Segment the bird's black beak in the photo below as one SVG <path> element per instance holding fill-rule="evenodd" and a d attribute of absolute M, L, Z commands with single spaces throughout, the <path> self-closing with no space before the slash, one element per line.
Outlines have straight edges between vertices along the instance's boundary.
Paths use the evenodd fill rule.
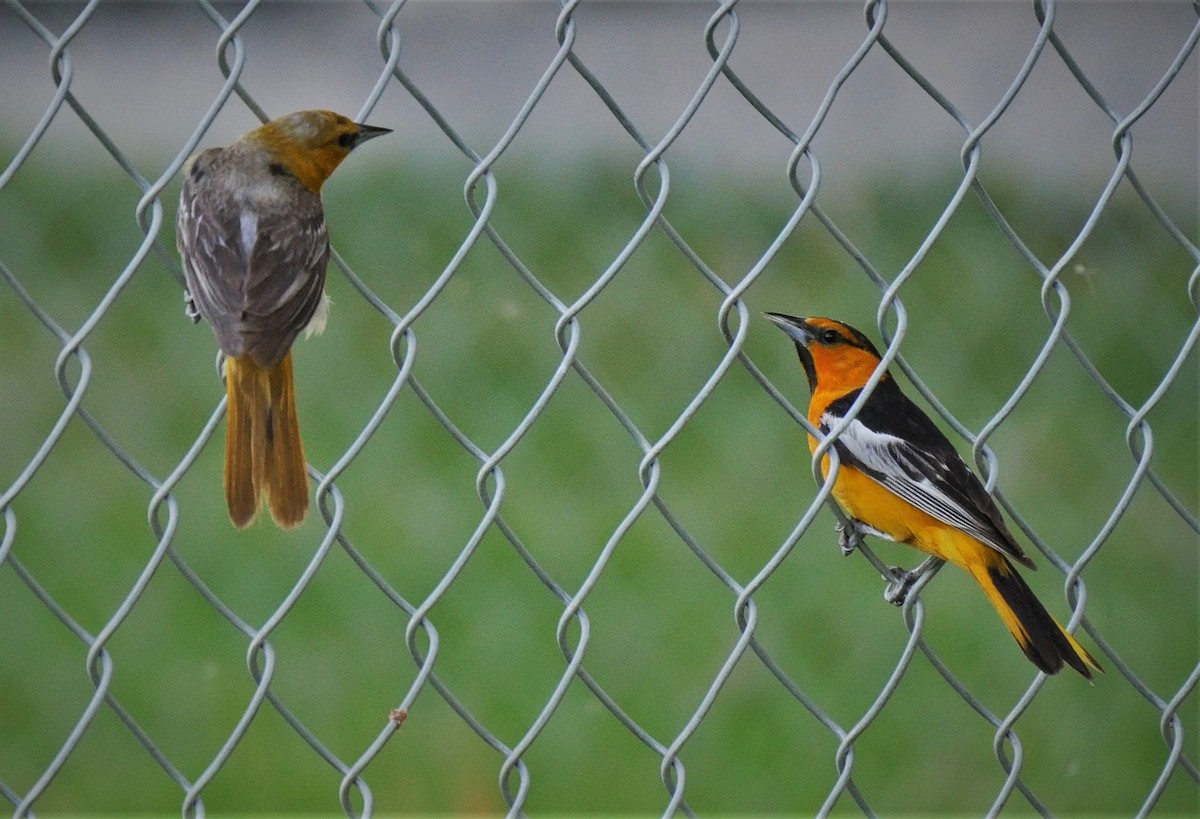
<path fill-rule="evenodd" d="M 369 140 L 385 134 L 391 133 L 393 129 L 384 128 L 361 123 L 355 123 L 359 132 L 355 135 L 354 142 L 352 147 L 356 147 Z"/>
<path fill-rule="evenodd" d="M 764 312 L 764 316 L 773 323 L 794 341 L 799 358 L 804 369 L 811 390 L 816 390 L 816 370 L 808 346 L 815 338 L 815 334 L 804 319 L 780 313 Z"/>
<path fill-rule="evenodd" d="M 764 316 L 782 330 L 798 344 L 805 347 L 815 339 L 815 335 L 810 327 L 804 319 L 784 314 L 769 312 L 764 312 Z"/>

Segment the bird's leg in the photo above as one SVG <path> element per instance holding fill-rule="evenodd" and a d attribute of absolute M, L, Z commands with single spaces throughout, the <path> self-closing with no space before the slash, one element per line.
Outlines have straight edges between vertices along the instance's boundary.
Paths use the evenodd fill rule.
<path fill-rule="evenodd" d="M 838 545 L 843 555 L 848 556 L 854 552 L 862 542 L 864 534 L 862 530 L 853 519 L 847 519 L 846 523 L 839 523 L 836 527 L 838 534 Z"/>
<path fill-rule="evenodd" d="M 884 591 L 883 596 L 886 601 L 896 606 L 901 606 L 905 603 L 909 592 L 915 584 L 931 570 L 941 565 L 942 559 L 935 556 L 930 556 L 912 570 L 906 570 L 900 567 L 890 567 L 889 572 L 891 576 L 890 581 Z"/>

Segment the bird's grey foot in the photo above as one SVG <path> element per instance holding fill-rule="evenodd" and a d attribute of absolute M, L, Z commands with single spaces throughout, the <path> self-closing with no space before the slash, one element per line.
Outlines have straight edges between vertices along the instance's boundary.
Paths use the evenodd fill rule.
<path fill-rule="evenodd" d="M 860 528 L 853 521 L 849 521 L 845 524 L 839 524 L 835 527 L 838 533 L 838 545 L 843 555 L 848 556 L 854 552 L 862 542 L 863 534 Z"/>
<path fill-rule="evenodd" d="M 888 567 L 891 578 L 883 593 L 884 600 L 896 606 L 901 606 L 906 602 L 907 596 L 912 587 L 922 576 L 920 572 L 906 570 L 900 567 Z"/>
<path fill-rule="evenodd" d="M 884 599 L 896 606 L 902 606 L 906 601 L 909 593 L 916 583 L 927 575 L 932 574 L 939 570 L 944 560 L 936 556 L 931 555 L 911 571 L 898 567 L 889 567 L 889 582 L 884 592 Z"/>

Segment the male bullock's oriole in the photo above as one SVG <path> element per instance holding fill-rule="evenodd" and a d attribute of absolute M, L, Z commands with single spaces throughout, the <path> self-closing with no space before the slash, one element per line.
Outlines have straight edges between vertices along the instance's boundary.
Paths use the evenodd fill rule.
<path fill-rule="evenodd" d="M 976 579 L 1027 657 L 1041 670 L 1052 675 L 1068 664 L 1089 680 L 1100 667 L 1078 641 L 1054 620 L 1013 566 L 1010 559 L 1032 569 L 1035 565 L 1014 539 L 993 499 L 930 418 L 902 393 L 894 379 L 886 372 L 853 420 L 833 443 L 841 463 L 831 494 L 860 532 L 902 542 L 961 567 Z M 829 318 L 800 318 L 767 312 L 766 316 L 794 341 L 812 392 L 807 419 L 825 434 L 849 411 L 882 358 L 865 334 Z M 829 475 L 829 455 L 822 462 L 822 475 Z M 818 446 L 817 439 L 809 435 L 810 452 Z"/>
<path fill-rule="evenodd" d="M 308 509 L 306 466 L 295 408 L 291 346 L 299 331 L 321 332 L 327 315 L 324 281 L 330 249 L 320 193 L 323 183 L 355 147 L 390 130 L 361 124 L 330 111 L 297 112 L 268 122 L 225 147 L 204 150 L 188 161 L 177 219 L 177 241 L 188 291 L 189 315 L 210 322 L 225 358 L 227 401 L 225 488 L 229 517 L 238 528 L 248 525 L 256 518 L 265 491 L 272 516 L 281 528 L 300 525 Z"/>

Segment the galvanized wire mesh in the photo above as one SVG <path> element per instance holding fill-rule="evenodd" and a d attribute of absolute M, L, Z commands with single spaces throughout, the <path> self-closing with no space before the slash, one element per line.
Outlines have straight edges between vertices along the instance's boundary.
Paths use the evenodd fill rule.
<path fill-rule="evenodd" d="M 223 780 L 255 780 L 258 762 L 238 753 L 256 730 L 291 736 L 278 753 L 313 760 L 336 772 L 336 801 L 348 816 L 412 809 L 402 801 L 377 805 L 371 784 L 431 775 L 408 766 L 405 744 L 437 745 L 439 736 L 414 732 L 423 710 L 446 707 L 488 755 L 476 765 L 495 772 L 498 795 L 466 799 L 451 785 L 440 810 L 615 810 L 602 793 L 582 794 L 570 804 L 538 802 L 544 783 L 530 756 L 558 754 L 584 699 L 632 741 L 608 761 L 623 777 L 654 769 L 660 779 L 659 800 L 636 805 L 637 811 L 686 816 L 708 811 L 712 795 L 687 761 L 748 668 L 766 673 L 774 696 L 782 695 L 812 717 L 793 722 L 797 733 L 829 744 L 820 801 L 782 804 L 785 811 L 826 814 L 839 807 L 865 814 L 930 809 L 917 780 L 900 803 L 871 785 L 877 762 L 904 753 L 870 745 L 896 695 L 908 683 L 941 691 L 942 707 L 958 715 L 946 730 L 928 713 L 915 730 L 985 731 L 997 768 L 987 774 L 929 760 L 928 780 L 978 776 L 996 780 L 988 801 L 956 805 L 962 813 L 997 813 L 1009 806 L 1050 816 L 1036 783 L 1061 774 L 1039 768 L 1072 731 L 1042 704 L 1050 688 L 1069 692 L 1072 714 L 1103 722 L 1105 715 L 1086 705 L 1091 690 L 1076 681 L 1029 674 L 1015 696 L 981 695 L 928 637 L 927 574 L 901 609 L 907 639 L 877 661 L 883 676 L 863 672 L 854 706 L 829 696 L 816 682 L 820 670 L 795 666 L 776 635 L 764 637 L 768 597 L 771 619 L 788 620 L 788 612 L 766 587 L 780 583 L 787 566 L 805 561 L 796 548 L 803 537 L 817 549 L 835 537 L 821 520 L 828 496 L 819 479 L 802 495 L 809 469 L 760 476 L 760 481 L 795 485 L 790 531 L 749 565 L 710 534 L 698 535 L 686 511 L 695 504 L 664 489 L 664 462 L 719 392 L 746 391 L 794 421 L 787 441 L 801 447 L 804 414 L 795 404 L 803 382 L 790 360 L 769 378 L 760 351 L 787 346 L 781 338 L 750 348 L 758 309 L 806 312 L 803 280 L 793 280 L 788 303 L 763 303 L 770 271 L 804 224 L 829 240 L 877 295 L 859 316 L 840 316 L 861 325 L 873 311 L 886 358 L 970 448 L 973 459 L 1010 518 L 1062 578 L 1072 628 L 1081 628 L 1109 672 L 1096 685 L 1142 697 L 1162 739 L 1155 776 L 1116 809 L 1150 814 L 1170 786 L 1183 790 L 1172 805 L 1196 803 L 1195 687 L 1200 678 L 1200 645 L 1185 649 L 1192 665 L 1167 679 L 1158 670 L 1127 661 L 1090 614 L 1111 605 L 1110 619 L 1152 588 L 1110 603 L 1089 594 L 1085 576 L 1116 550 L 1113 533 L 1139 497 L 1153 496 L 1165 530 L 1182 531 L 1180 570 L 1196 578 L 1196 489 L 1159 473 L 1154 433 L 1173 426 L 1195 431 L 1195 419 L 1154 415 L 1167 394 L 1196 409 L 1196 343 L 1200 336 L 1200 252 L 1180 219 L 1135 172 L 1135 139 L 1144 120 L 1179 102 L 1170 92 L 1194 80 L 1200 23 L 1193 5 L 1176 4 L 1188 23 L 1163 47 L 1167 58 L 1133 102 L 1117 106 L 1093 81 L 1057 28 L 1061 6 L 1050 1 L 1028 7 L 1024 55 L 995 100 L 951 100 L 890 35 L 899 9 L 884 3 L 834 4 L 826 10 L 859 19 L 860 36 L 823 78 L 792 78 L 824 90 L 819 102 L 803 114 L 769 103 L 737 67 L 744 20 L 762 9 L 733 2 L 690 5 L 690 36 L 707 56 L 702 71 L 686 76 L 688 94 L 676 111 L 654 102 L 659 77 L 637 76 L 634 91 L 597 71 L 589 55 L 590 14 L 612 9 L 570 2 L 535 10 L 545 51 L 540 72 L 495 137 L 469 137 L 432 87 L 408 70 L 409 20 L 418 11 L 368 1 L 353 12 L 376 49 L 374 79 L 359 88 L 358 119 L 392 125 L 377 118 L 385 96 L 400 96 L 468 169 L 460 178 L 469 214 L 456 249 L 409 300 L 394 298 L 336 253 L 338 210 L 331 206 L 336 271 L 346 289 L 388 325 L 387 364 L 352 437 L 330 462 L 311 467 L 320 519 L 303 530 L 308 548 L 281 595 L 251 616 L 199 551 L 179 548 L 199 519 L 217 519 L 201 540 L 226 527 L 221 507 L 187 500 L 187 486 L 219 480 L 207 453 L 219 450 L 223 404 L 217 379 L 213 406 L 187 451 L 150 453 L 113 430 L 129 407 L 91 406 L 98 381 L 150 366 L 155 344 L 131 345 L 123 361 L 98 361 L 89 353 L 102 324 L 119 333 L 123 302 L 137 281 L 172 271 L 178 279 L 170 217 L 175 207 L 172 186 L 189 154 L 211 143 L 210 130 L 221 113 L 248 110 L 260 119 L 287 111 L 257 89 L 246 62 L 255 45 L 272 35 L 253 28 L 273 12 L 255 1 L 231 10 L 202 1 L 185 10 L 204 14 L 216 60 L 194 69 L 213 89 L 205 113 L 150 173 L 139 170 L 152 162 L 113 136 L 112 116 L 88 105 L 86 68 L 72 58 L 102 14 L 96 0 L 79 8 L 6 1 L 3 24 L 49 56 L 44 111 L 23 135 L 0 175 L 0 204 L 47 134 L 64 119 L 78 122 L 139 192 L 133 215 L 138 234 L 121 267 L 112 273 L 93 271 L 72 300 L 67 278 L 48 286 L 41 267 L 9 262 L 0 243 L 0 274 L 7 290 L 4 321 L 22 321 L 39 333 L 40 353 L 4 349 L 10 363 L 31 355 L 41 378 L 48 363 L 61 396 L 35 439 L 10 448 L 22 454 L 0 476 L 0 574 L 5 576 L 0 664 L 9 687 L 19 684 L 30 652 L 15 650 L 18 625 L 48 615 L 71 634 L 71 646 L 33 646 L 33 653 L 83 659 L 87 691 L 64 682 L 62 691 L 0 691 L 14 721 L 18 701 L 50 697 L 68 725 L 47 726 L 55 752 L 14 776 L 0 754 L 0 792 L 20 816 L 65 805 L 114 811 L 181 805 L 184 816 L 205 813 L 205 797 Z M 923 116 L 956 128 L 960 170 L 934 221 L 891 274 L 888 263 L 860 248 L 821 200 L 835 186 L 823 173 L 818 144 L 866 59 L 884 60 L 918 87 L 928 103 Z M 1014 331 L 1034 340 L 1030 359 L 978 429 L 959 420 L 925 381 L 946 382 L 934 361 L 915 362 L 905 341 L 912 332 L 952 336 L 927 312 L 905 310 L 905 288 L 915 279 L 948 274 L 930 269 L 929 254 L 968 204 L 978 202 L 1011 251 L 1042 313 L 1022 315 Z M 604 108 L 616 151 L 630 152 L 634 202 L 627 225 L 589 225 L 614 237 L 614 248 L 581 286 L 550 284 L 555 263 L 528 259 L 520 252 L 522 230 L 537 228 L 496 217 L 505 195 L 497 168 L 539 125 L 551 89 L 570 83 L 572 92 Z M 1065 358 L 1122 418 L 1123 436 L 1102 443 L 1121 488 L 1082 548 L 1067 557 L 1053 546 L 1054 535 L 996 487 L 1005 464 L 989 445 L 1033 391 L 1055 390 L 1053 360 Z M 1047 252 L 994 198 L 984 179 L 984 149 L 1003 142 L 1006 118 L 1039 71 L 1068 71 L 1096 114 L 1109 120 L 1111 151 L 1104 181 L 1068 245 Z M 595 367 L 588 346 L 605 295 L 649 242 L 668 242 L 672 261 L 704 288 L 690 292 L 711 313 L 721 348 L 683 402 L 649 420 Z M 733 270 L 699 250 L 697 239 L 668 214 L 677 192 L 672 171 L 693 124 L 717 95 L 736 94 L 739 112 L 791 144 L 780 171 L 792 193 L 780 225 L 749 265 Z M 1188 263 L 1172 270 L 1171 309 L 1187 314 L 1178 333 L 1140 318 L 1169 364 L 1153 373 L 1143 396 L 1117 385 L 1126 379 L 1102 371 L 1091 340 L 1073 329 L 1080 251 L 1097 233 L 1123 190 Z M 660 648 L 635 627 L 619 641 L 621 652 L 594 648 L 595 623 L 588 614 L 600 585 L 626 581 L 617 552 L 642 547 L 672 553 L 737 630 L 714 636 L 704 679 L 681 681 L 658 698 L 673 705 L 654 711 L 631 706 L 622 666 L 635 665 Z M 429 345 L 454 345 L 455 335 L 436 323 L 472 321 L 495 305 L 451 317 L 434 309 L 485 250 L 522 299 L 533 298 L 553 362 L 519 410 L 496 409 L 493 417 L 513 420 L 481 432 L 441 377 L 420 367 Z M 541 523 L 531 524 L 508 477 L 552 414 L 579 405 L 599 410 L 597 426 L 615 426 L 634 457 L 627 463 L 624 491 L 595 499 L 609 505 L 610 532 L 598 543 L 570 543 L 584 564 L 564 563 L 545 543 L 554 518 L 554 494 L 541 496 Z M 244 654 L 250 683 L 231 684 L 237 721 L 219 727 L 221 741 L 184 754 L 161 739 L 171 719 L 135 683 L 157 662 L 152 651 L 162 636 L 137 623 L 164 608 L 201 605 L 212 616 L 204 636 L 167 635 L 166 639 L 223 641 Z M 554 628 L 527 636 L 555 649 L 537 668 L 527 656 L 513 657 L 507 675 L 488 671 L 497 692 L 531 686 L 545 694 L 534 714 L 499 717 L 493 701 L 462 696 L 462 665 L 447 673 L 439 610 L 487 624 L 488 610 L 447 608 L 468 573 L 492 571 L 498 541 L 530 584 L 500 590 L 505 608 L 544 613 L 550 600 Z M 380 641 L 403 645 L 393 678 L 372 686 L 341 688 L 342 699 L 314 712 L 302 691 L 279 684 L 296 639 L 286 622 L 308 622 L 304 600 L 320 594 L 319 576 L 333 571 L 358 575 L 360 596 L 383 604 Z M 435 543 L 394 531 L 384 546 L 419 553 L 431 568 L 415 583 L 381 557 L 380 543 L 355 540 L 352 521 L 372 514 L 357 468 L 369 464 L 369 483 L 427 498 L 465 489 L 443 476 L 406 473 L 389 459 L 388 414 L 428 425 L 471 460 L 479 513 L 457 523 L 460 539 Z M 39 534 L 39 522 L 22 511 L 40 474 L 90 473 L 96 480 L 135 481 L 146 505 L 148 535 L 130 573 L 92 589 L 85 579 L 45 584 L 45 567 L 106 542 L 104 510 L 93 510 L 76 543 L 54 542 Z M 136 781 L 86 791 L 80 780 L 105 781 L 107 758 L 124 754 L 147 760 L 171 782 L 150 803 Z M 332 719 L 365 713 L 376 727 L 358 746 L 332 747 L 324 729 Z M 727 811 L 778 805 L 761 795 L 785 784 L 755 781 L 717 801 Z M 379 644 L 312 653 L 323 676 L 349 672 L 356 651 L 381 651 Z M 656 319 L 677 305 L 645 304 L 625 321 L 644 345 L 656 339 Z M 205 676 L 180 673 L 169 692 L 182 713 Z M 989 663 L 1018 666 L 1024 661 L 1008 643 L 989 646 Z M 20 369 L 3 378 L 12 402 L 31 400 Z M 732 746 L 733 760 L 755 756 L 753 737 L 716 737 Z M 1070 754 L 1121 754 L 1120 725 L 1105 748 L 1071 748 Z M 200 338 L 182 317 L 182 301 L 162 306 L 178 316 L 170 332 Z M 632 110 L 655 106 L 665 126 L 647 127 Z M 443 775 L 453 782 L 471 761 L 443 758 Z M 321 437 L 321 424 L 300 407 L 308 440 Z M 73 759 L 84 759 L 92 774 L 63 776 Z M 715 483 L 723 478 L 719 456 L 702 467 Z M 1176 602 L 1194 621 L 1200 594 Z M 866 543 L 859 552 L 886 575 L 887 567 Z M 559 444 L 563 460 L 576 459 L 574 443 Z M 447 19 L 472 13 L 471 6 L 452 6 Z M 324 600 L 324 612 L 359 602 Z M 256 549 L 241 549 L 239 561 L 256 561 Z M 264 523 L 254 533 L 268 541 L 274 534 Z M 1140 53 L 1115 53 L 1132 66 Z"/>

